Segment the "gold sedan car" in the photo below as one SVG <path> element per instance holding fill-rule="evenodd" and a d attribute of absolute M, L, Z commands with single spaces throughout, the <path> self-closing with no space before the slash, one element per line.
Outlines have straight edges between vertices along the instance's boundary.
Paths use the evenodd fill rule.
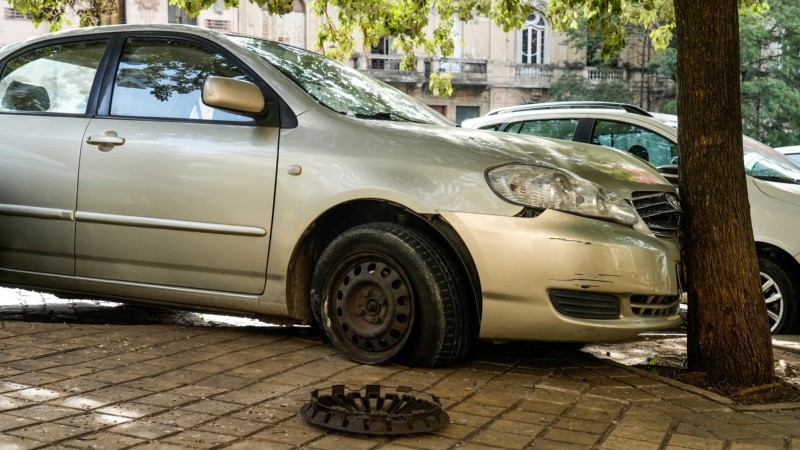
<path fill-rule="evenodd" d="M 419 102 L 352 69 L 314 53 L 278 43 L 181 26 L 113 26 L 51 34 L 6 47 L 0 53 L 0 284 L 56 292 L 193 308 L 319 324 L 342 354 L 365 364 L 395 359 L 406 364 L 443 365 L 466 357 L 475 339 L 573 341 L 622 340 L 646 331 L 679 324 L 679 253 L 675 232 L 680 215 L 673 187 L 649 166 L 631 156 L 566 142 L 459 129 Z"/>

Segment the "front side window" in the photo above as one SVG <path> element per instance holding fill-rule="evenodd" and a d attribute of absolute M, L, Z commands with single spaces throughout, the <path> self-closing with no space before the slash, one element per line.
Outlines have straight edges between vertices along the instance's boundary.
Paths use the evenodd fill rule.
<path fill-rule="evenodd" d="M 800 184 L 800 167 L 785 156 L 765 145 L 751 138 L 745 137 L 743 139 L 745 172 L 752 177 L 768 181 L 793 184 Z"/>
<path fill-rule="evenodd" d="M 151 38 L 130 38 L 126 43 L 117 72 L 111 103 L 111 115 L 118 116 L 181 119 L 186 120 L 207 120 L 253 122 L 253 118 L 206 106 L 202 101 L 201 89 L 206 77 L 217 76 L 252 81 L 232 62 L 224 56 L 191 42 L 175 39 Z"/>
<path fill-rule="evenodd" d="M 0 77 L 0 112 L 40 112 L 70 114 L 85 114 L 94 78 L 107 44 L 106 40 L 93 41 L 53 45 L 36 49 L 13 59 L 6 64 Z"/>
<path fill-rule="evenodd" d="M 591 143 L 616 149 L 630 153 L 658 167 L 677 163 L 677 146 L 667 139 L 652 131 L 632 124 L 607 120 L 596 120 L 593 128 Z"/>
<path fill-rule="evenodd" d="M 572 140 L 578 124 L 578 119 L 549 119 L 547 120 L 535 120 L 519 122 L 509 126 L 509 132 L 513 132 L 521 134 L 567 140 Z"/>
<path fill-rule="evenodd" d="M 546 21 L 543 15 L 536 11 L 528 17 L 525 26 L 520 33 L 520 39 L 519 46 L 520 50 L 519 57 L 519 61 L 523 64 L 545 64 L 545 56 L 546 27 L 547 29 Z"/>

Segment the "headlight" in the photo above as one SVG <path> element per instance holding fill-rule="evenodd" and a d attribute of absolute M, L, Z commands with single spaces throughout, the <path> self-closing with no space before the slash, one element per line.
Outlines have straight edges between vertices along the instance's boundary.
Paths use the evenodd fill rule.
<path fill-rule="evenodd" d="M 508 202 L 540 210 L 551 209 L 618 222 L 625 225 L 632 226 L 639 222 L 639 218 L 634 208 L 613 192 L 609 192 L 600 186 L 567 171 L 548 167 L 522 164 L 508 164 L 489 169 L 486 174 L 489 185 L 496 194 Z"/>

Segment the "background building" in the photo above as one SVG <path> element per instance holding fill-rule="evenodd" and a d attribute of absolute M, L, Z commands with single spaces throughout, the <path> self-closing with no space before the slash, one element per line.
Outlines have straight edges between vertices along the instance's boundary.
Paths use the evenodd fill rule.
<path fill-rule="evenodd" d="M 588 65 L 587 50 L 573 48 L 568 43 L 566 34 L 552 30 L 545 16 L 546 1 L 534 0 L 533 4 L 536 10 L 529 16 L 524 29 L 506 32 L 486 18 L 455 23 L 456 45 L 454 54 L 446 58 L 431 58 L 422 54 L 414 71 L 401 71 L 399 67 L 402 56 L 393 49 L 390 41 L 384 39 L 378 47 L 356 53 L 349 62 L 358 69 L 397 87 L 422 101 L 457 122 L 482 115 L 494 108 L 540 101 L 545 98 L 553 83 L 566 73 L 577 74 L 589 83 L 624 82 L 634 100 L 650 98 L 654 88 L 663 89 L 642 66 L 653 54 L 646 39 L 634 37 L 614 68 L 602 68 Z M 238 8 L 225 8 L 221 0 L 195 18 L 190 18 L 166 0 L 122 0 L 116 15 L 108 19 L 107 23 L 153 24 L 158 23 L 186 23 L 214 29 L 262 37 L 314 50 L 315 34 L 321 19 L 306 11 L 306 1 L 295 0 L 293 12 L 283 16 L 271 16 L 254 4 L 243 0 Z M 28 17 L 16 11 L 5 1 L 0 0 L 4 13 L 0 20 L 0 47 L 31 36 L 50 32 L 45 24 L 36 29 Z M 427 79 L 431 71 L 450 72 L 453 76 L 454 95 L 446 100 L 433 96 L 427 88 Z M 77 24 L 77 18 L 72 18 L 72 24 Z M 435 26 L 436 16 L 430 20 Z"/>

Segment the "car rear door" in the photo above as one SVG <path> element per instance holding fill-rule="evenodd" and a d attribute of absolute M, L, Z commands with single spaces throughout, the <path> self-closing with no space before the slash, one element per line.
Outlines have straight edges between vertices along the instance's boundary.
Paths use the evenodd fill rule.
<path fill-rule="evenodd" d="M 108 38 L 94 37 L 50 42 L 22 50 L 5 61 L 0 68 L 0 191 L 0 267 L 4 269 L 63 275 L 74 275 L 75 212 L 81 139 L 90 119 L 88 114 L 94 97 L 92 87 L 108 44 Z"/>
<path fill-rule="evenodd" d="M 257 123 L 254 118 L 208 107 L 201 100 L 201 86 L 206 77 L 213 75 L 255 81 L 253 76 L 237 59 L 211 42 L 172 35 L 128 35 L 117 44 L 121 57 L 105 87 L 99 116 L 91 121 L 85 135 L 81 159 L 76 220 L 76 272 L 78 276 L 144 284 L 252 294 L 263 293 L 273 204 L 279 127 Z"/>

